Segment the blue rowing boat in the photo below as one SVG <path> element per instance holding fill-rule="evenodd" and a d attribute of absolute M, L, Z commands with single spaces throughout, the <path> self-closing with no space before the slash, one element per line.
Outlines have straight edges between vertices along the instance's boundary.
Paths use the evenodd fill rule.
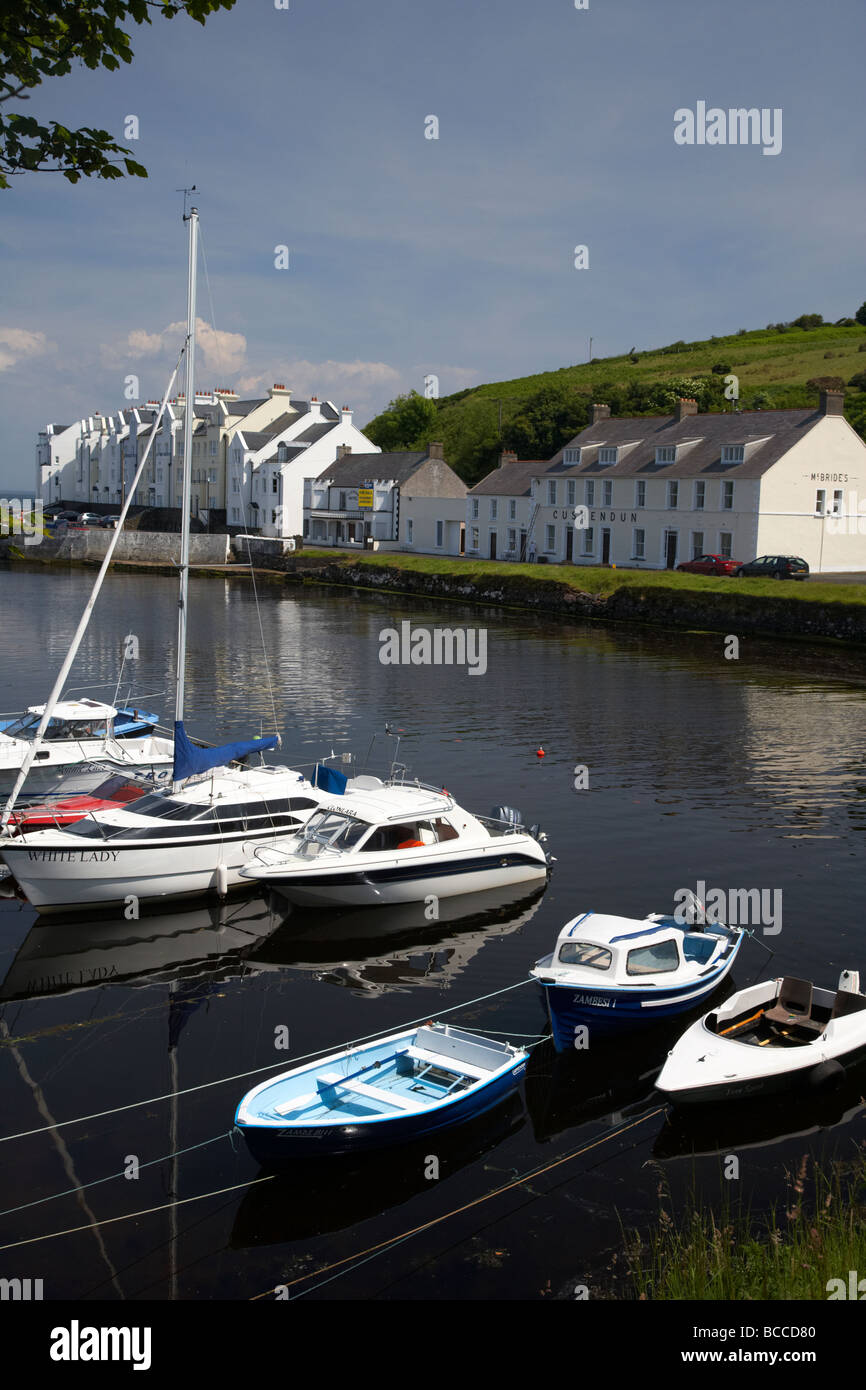
<path fill-rule="evenodd" d="M 486 1112 L 512 1091 L 525 1071 L 527 1052 L 506 1042 L 498 1042 L 446 1025 L 428 1023 L 294 1068 L 257 1085 L 240 1101 L 234 1121 L 256 1160 L 269 1167 L 299 1156 L 353 1153 L 407 1142 L 435 1134 Z"/>
<path fill-rule="evenodd" d="M 585 1046 L 587 1039 L 579 1030 L 586 1028 L 592 1037 L 650 1024 L 686 1012 L 713 993 L 732 968 L 742 942 L 742 930 L 718 922 L 697 927 L 664 914 L 652 914 L 643 920 L 586 912 L 571 919 L 561 930 L 554 951 L 538 961 L 530 973 L 544 988 L 556 1049 L 561 1052 Z"/>

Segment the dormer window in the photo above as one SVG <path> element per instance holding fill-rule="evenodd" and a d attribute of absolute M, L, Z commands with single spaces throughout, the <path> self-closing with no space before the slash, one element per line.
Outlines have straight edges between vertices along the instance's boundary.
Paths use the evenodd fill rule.
<path fill-rule="evenodd" d="M 564 465 L 576 465 L 580 463 L 580 458 L 581 452 L 580 448 L 573 447 L 564 449 L 563 458 Z"/>
<path fill-rule="evenodd" d="M 745 445 L 730 445 L 722 447 L 721 460 L 722 464 L 738 464 L 744 462 L 744 453 Z"/>
<path fill-rule="evenodd" d="M 618 449 L 615 447 L 603 447 L 599 449 L 598 461 L 599 465 L 615 465 L 617 462 Z"/>
<path fill-rule="evenodd" d="M 655 454 L 655 461 L 657 465 L 673 464 L 676 460 L 676 445 L 672 446 L 657 446 Z"/>

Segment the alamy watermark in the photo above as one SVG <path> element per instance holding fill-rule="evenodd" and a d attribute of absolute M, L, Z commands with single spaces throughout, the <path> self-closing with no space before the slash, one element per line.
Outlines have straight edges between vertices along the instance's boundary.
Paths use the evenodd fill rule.
<path fill-rule="evenodd" d="M 410 620 L 403 620 L 399 631 L 394 628 L 382 629 L 379 634 L 379 662 L 385 665 L 456 665 L 467 666 L 469 675 L 484 675 L 487 669 L 487 629 L 469 628 L 412 628 Z"/>
<path fill-rule="evenodd" d="M 34 501 L 28 500 L 23 502 L 19 499 L 0 499 L 0 536 L 23 536 L 25 545 L 40 544 L 44 537 L 44 520 L 43 516 L 44 504 L 41 498 Z"/>
<path fill-rule="evenodd" d="M 782 929 L 782 889 L 753 888 L 707 889 L 705 881 L 698 881 L 696 889 L 678 888 L 673 896 L 676 907 L 674 917 L 678 923 L 691 925 L 718 924 L 734 926 L 761 926 L 763 935 L 777 935 Z"/>
<path fill-rule="evenodd" d="M 698 100 L 695 108 L 678 108 L 674 114 L 674 141 L 679 145 L 762 145 L 762 155 L 776 156 L 782 151 L 782 108 L 728 108 L 708 107 L 706 101 Z"/>

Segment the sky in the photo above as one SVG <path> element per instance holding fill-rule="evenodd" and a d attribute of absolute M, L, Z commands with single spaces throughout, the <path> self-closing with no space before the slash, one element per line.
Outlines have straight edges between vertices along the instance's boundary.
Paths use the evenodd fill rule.
<path fill-rule="evenodd" d="M 25 109 L 35 117 L 108 129 L 148 169 L 149 178 L 68 183 L 57 173 L 23 175 L 0 193 L 0 494 L 32 492 L 36 434 L 44 426 L 126 406 L 125 379 L 138 376 L 141 400 L 161 397 L 181 343 L 186 311 L 186 237 L 180 188 L 195 184 L 207 274 L 199 275 L 197 387 L 229 386 L 253 396 L 275 382 L 352 408 L 361 427 L 394 397 L 437 376 L 440 394 L 581 362 L 603 356 L 738 331 L 816 311 L 830 320 L 853 313 L 865 298 L 862 60 L 866 27 L 863 0 L 703 0 L 531 0 L 289 0 L 239 1 L 200 26 L 184 17 L 130 29 L 135 60 L 115 73 L 80 68 L 35 90 Z M 677 113 L 699 104 L 766 109 L 780 152 L 766 155 L 762 144 L 676 142 Z M 127 117 L 138 117 L 139 139 L 123 141 Z M 575 268 L 575 247 L 587 246 L 586 268 Z M 288 269 L 275 267 L 279 246 L 288 246 Z"/>

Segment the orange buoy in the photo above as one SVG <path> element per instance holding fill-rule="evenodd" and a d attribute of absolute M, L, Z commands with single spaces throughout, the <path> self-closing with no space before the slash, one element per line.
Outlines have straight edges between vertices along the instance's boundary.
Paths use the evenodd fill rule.
<path fill-rule="evenodd" d="M 546 756 L 544 748 L 540 746 L 536 751 L 536 755 L 538 758 L 542 758 Z"/>

